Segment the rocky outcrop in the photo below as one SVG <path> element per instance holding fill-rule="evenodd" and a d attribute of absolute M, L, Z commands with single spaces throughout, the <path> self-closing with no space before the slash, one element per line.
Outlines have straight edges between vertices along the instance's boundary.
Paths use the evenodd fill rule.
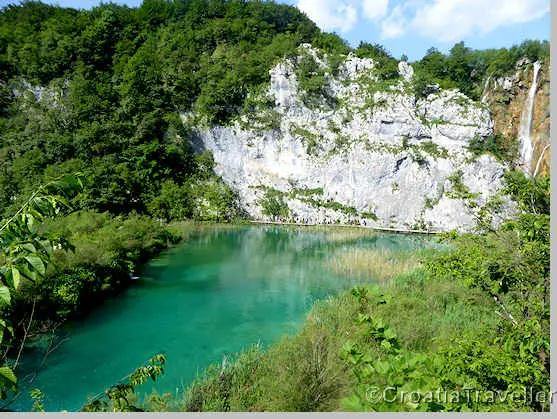
<path fill-rule="evenodd" d="M 300 55 L 310 54 L 325 72 L 323 91 L 325 96 L 318 106 L 311 105 L 306 99 L 307 92 L 302 90 L 298 63 L 301 58 L 285 60 L 270 70 L 271 81 L 264 104 L 274 100 L 274 107 L 263 106 L 251 114 L 242 115 L 232 125 L 198 128 L 193 145 L 197 152 L 211 150 L 217 163 L 216 170 L 223 179 L 237 190 L 248 213 L 257 220 L 273 216 L 273 210 L 268 204 L 272 201 L 288 207 L 288 215 L 282 214 L 283 218 L 312 223 L 338 223 L 355 222 L 369 226 L 410 229 L 471 230 L 482 208 L 495 202 L 501 191 L 504 166 L 489 155 L 476 157 L 467 150 L 470 140 L 485 138 L 493 133 L 493 122 L 488 108 L 455 90 L 442 91 L 417 100 L 411 90 L 412 67 L 405 63 L 399 67 L 402 78 L 392 85 L 387 85 L 374 75 L 374 61 L 349 55 L 336 71 L 329 69 L 326 57 L 321 57 L 309 45 L 301 46 Z M 513 204 L 503 199 L 495 223 L 513 213 Z M 190 116 L 183 114 L 186 123 Z"/>
<path fill-rule="evenodd" d="M 505 77 L 491 78 L 487 80 L 482 101 L 491 109 L 494 125 L 494 132 L 508 138 L 518 138 L 520 150 L 525 151 L 528 158 L 524 159 L 524 155 L 516 162 L 527 174 L 539 176 L 549 172 L 550 152 L 550 109 L 549 105 L 550 91 L 550 64 L 549 59 L 539 63 L 533 63 L 526 59 L 522 59 L 517 62 L 514 73 Z"/>

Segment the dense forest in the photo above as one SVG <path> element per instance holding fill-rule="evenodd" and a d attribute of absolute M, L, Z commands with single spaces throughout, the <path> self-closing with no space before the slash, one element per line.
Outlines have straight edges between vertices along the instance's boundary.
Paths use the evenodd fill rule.
<path fill-rule="evenodd" d="M 4 8 L 0 16 L 0 144 L 1 148 L 0 207 L 3 216 L 12 213 L 37 186 L 56 176 L 82 170 L 88 184 L 80 198 L 83 207 L 117 214 L 135 211 L 163 218 L 212 218 L 208 211 L 195 212 L 199 194 L 209 198 L 218 219 L 230 219 L 238 213 L 233 210 L 233 193 L 203 170 L 211 171 L 210 160 L 198 161 L 189 148 L 188 131 L 180 119 L 180 112 L 193 110 L 208 124 L 226 123 L 245 107 L 247 94 L 258 91 L 269 82 L 269 69 L 277 60 L 296 53 L 298 44 L 309 42 L 331 55 L 346 54 L 352 50 L 336 35 L 324 33 L 295 8 L 267 2 L 200 0 L 177 1 L 147 0 L 137 9 L 107 3 L 91 10 L 78 11 L 32 2 Z M 509 49 L 474 51 L 458 43 L 447 56 L 432 48 L 414 67 L 417 74 L 415 82 L 416 93 L 423 96 L 434 83 L 444 88 L 457 88 L 476 99 L 480 96 L 486 75 L 500 75 L 511 70 L 521 56 L 535 60 L 549 54 L 548 42 L 527 42 Z M 397 61 L 381 45 L 362 43 L 354 52 L 357 56 L 377 59 L 382 79 L 391 80 L 398 78 Z M 188 204 L 166 209 L 163 202 L 173 200 Z"/>
<path fill-rule="evenodd" d="M 168 228 L 168 223 L 187 220 L 217 222 L 242 220 L 243 213 L 234 190 L 213 172 L 214 162 L 210 153 L 196 155 L 189 146 L 190 128 L 180 117 L 186 111 L 195 114 L 195 123 L 206 125 L 227 124 L 250 106 L 249 94 L 259 92 L 269 84 L 269 69 L 282 58 L 295 55 L 300 44 L 310 43 L 337 62 L 348 53 L 377 60 L 381 81 L 394 82 L 399 78 L 398 60 L 379 44 L 363 42 L 354 49 L 336 35 L 325 33 L 294 7 L 263 1 L 225 0 L 145 0 L 138 9 L 107 3 L 89 10 L 76 10 L 30 1 L 4 7 L 0 12 L 0 182 L 1 306 L 0 333 L 4 363 L 18 350 L 29 334 L 40 333 L 98 304 L 102 296 L 122 289 L 138 266 L 159 251 L 185 237 L 179 228 Z M 458 250 L 426 264 L 421 277 L 448 278 L 498 298 L 516 312 L 512 322 L 502 318 L 493 335 L 484 329 L 477 339 L 487 362 L 469 375 L 465 358 L 475 351 L 471 341 L 444 347 L 439 356 L 456 356 L 455 370 L 442 378 L 452 385 L 462 385 L 456 375 L 471 377 L 485 386 L 511 387 L 528 381 L 529 374 L 535 374 L 535 388 L 548 387 L 548 260 L 549 180 L 530 180 L 510 174 L 507 187 L 524 208 L 524 215 L 506 226 L 504 232 L 487 232 L 489 241 L 471 237 L 458 238 Z M 414 93 L 418 98 L 427 95 L 434 86 L 457 88 L 474 100 L 480 98 L 486 78 L 510 73 L 519 59 L 539 60 L 549 56 L 549 42 L 527 41 L 509 49 L 473 50 L 458 42 L 446 55 L 433 48 L 415 64 Z M 347 361 L 360 371 L 351 402 L 354 409 L 385 408 L 366 404 L 358 391 L 374 380 L 387 380 L 364 354 L 362 339 L 358 348 L 344 348 Z M 405 345 L 389 334 L 380 338 L 398 349 L 385 349 L 384 357 L 400 364 Z M 278 403 L 257 407 L 293 410 L 337 408 L 335 403 L 288 405 Z M 0 397 L 8 397 L 6 390 L 14 390 L 14 376 L 6 366 L 0 373 Z M 437 376 L 434 367 L 421 364 L 417 364 L 429 380 Z M 208 408 L 199 393 L 197 402 L 184 405 L 190 410 Z M 504 372 L 504 379 L 480 372 L 495 366 Z M 367 291 L 360 291 L 359 309 L 371 303 Z M 358 328 L 378 326 L 361 316 Z M 528 354 L 521 365 L 515 356 L 518 351 Z M 496 352 L 503 344 L 508 349 L 504 358 Z M 539 411 L 545 404 L 533 404 L 525 407 Z M 236 409 L 254 407 L 250 403 L 231 406 Z M 417 352 L 432 349 L 424 346 L 412 348 Z M 488 272 L 487 283 L 477 272 Z M 231 405 L 212 405 L 225 410 Z"/>

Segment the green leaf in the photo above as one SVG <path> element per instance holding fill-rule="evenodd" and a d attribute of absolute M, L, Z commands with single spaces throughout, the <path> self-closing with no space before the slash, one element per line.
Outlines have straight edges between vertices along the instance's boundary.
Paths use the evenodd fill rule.
<path fill-rule="evenodd" d="M 34 225 L 34 218 L 32 214 L 28 213 L 27 213 L 25 214 L 24 214 L 26 221 L 27 228 L 31 231 Z"/>
<path fill-rule="evenodd" d="M 17 384 L 17 379 L 14 373 L 9 367 L 5 366 L 1 367 L 0 368 L 0 387 L 11 389 L 15 389 Z"/>
<path fill-rule="evenodd" d="M 386 340 L 382 340 L 380 346 L 385 350 L 390 350 L 392 345 L 391 344 L 391 343 Z"/>
<path fill-rule="evenodd" d="M 395 333 L 391 330 L 390 329 L 386 329 L 384 334 L 386 339 L 390 339 L 389 340 L 393 339 L 397 337 Z"/>
<path fill-rule="evenodd" d="M 11 268 L 12 276 L 12 280 L 14 289 L 17 289 L 19 285 L 21 279 L 19 270 L 15 267 L 13 267 Z"/>
<path fill-rule="evenodd" d="M 32 243 L 26 243 L 21 246 L 26 250 L 31 253 L 36 253 L 37 249 L 35 247 Z"/>
<path fill-rule="evenodd" d="M 33 270 L 33 272 L 30 268 L 29 265 L 25 263 L 21 263 L 18 267 L 19 270 L 21 275 L 22 276 L 32 281 L 35 281 L 37 276 L 37 272 Z"/>
<path fill-rule="evenodd" d="M 11 295 L 8 287 L 4 286 L 5 285 L 0 285 L 0 305 L 9 305 L 11 302 Z"/>
<path fill-rule="evenodd" d="M 43 262 L 39 256 L 33 255 L 29 255 L 31 256 L 26 256 L 25 258 L 30 265 L 31 265 L 33 269 L 41 275 L 44 275 L 46 270 L 45 266 Z"/>

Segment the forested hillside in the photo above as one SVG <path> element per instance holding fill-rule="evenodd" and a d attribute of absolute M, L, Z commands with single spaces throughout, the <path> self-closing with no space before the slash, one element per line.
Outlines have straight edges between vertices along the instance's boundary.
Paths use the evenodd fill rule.
<path fill-rule="evenodd" d="M 80 199 L 87 208 L 116 213 L 136 211 L 176 217 L 211 217 L 208 213 L 196 214 L 194 202 L 178 214 L 166 214 L 156 198 L 160 195 L 196 202 L 202 195 L 231 207 L 231 193 L 215 179 L 199 181 L 197 177 L 203 165 L 191 153 L 186 129 L 179 118 L 179 111 L 194 110 L 207 124 L 225 123 L 245 106 L 248 92 L 255 92 L 269 82 L 269 70 L 276 61 L 295 52 L 298 44 L 308 42 L 332 55 L 347 53 L 351 50 L 338 36 L 323 33 L 306 17 L 293 7 L 266 2 L 207 0 L 147 0 L 137 9 L 107 3 L 94 9 L 79 11 L 32 2 L 4 8 L 0 16 L 0 143 L 1 147 L 0 206 L 3 215 L 8 214 L 40 183 L 54 176 L 79 170 L 86 174 L 87 186 Z M 511 70 L 519 57 L 528 57 L 533 61 L 548 54 L 548 43 L 526 42 L 521 46 L 506 50 L 473 51 L 461 44 L 455 45 L 447 57 L 432 48 L 420 62 L 415 63 L 417 95 L 425 95 L 435 82 L 443 88 L 456 87 L 473 98 L 479 98 L 486 75 L 499 75 Z M 383 80 L 393 80 L 399 77 L 395 60 L 379 45 L 363 43 L 355 52 L 359 57 L 376 57 Z M 230 218 L 231 211 L 222 211 L 218 218 Z M 319 81 L 317 74 L 309 79 L 314 85 Z"/>
<path fill-rule="evenodd" d="M 188 234 L 187 230 L 168 224 L 188 220 L 218 222 L 238 221 L 247 217 L 236 190 L 215 173 L 215 159 L 210 152 L 195 154 L 190 142 L 197 127 L 231 126 L 241 116 L 276 104 L 260 100 L 271 81 L 270 70 L 282 60 L 296 58 L 301 44 L 311 44 L 329 67 L 320 68 L 312 58 L 299 63 L 296 76 L 308 103 L 336 113 L 339 104 L 331 100 L 323 86 L 328 74 L 336 75 L 347 55 L 373 59 L 375 80 L 367 80 L 369 91 L 376 92 L 404 79 L 399 70 L 400 60 L 372 40 L 353 48 L 335 34 L 325 33 L 296 8 L 267 1 L 223 0 L 145 0 L 138 9 L 109 3 L 87 10 L 77 10 L 28 1 L 0 9 L 0 242 L 1 246 L 0 329 L 2 364 L 21 349 L 28 336 L 52 331 L 66 320 L 97 305 L 105 295 L 120 291 L 143 262 Z M 457 249 L 471 249 L 472 255 L 457 252 L 431 262 L 432 275 L 458 278 L 460 291 L 472 287 L 490 302 L 494 294 L 510 306 L 523 329 L 513 328 L 506 317 L 498 325 L 498 342 L 483 329 L 480 341 L 490 358 L 477 368 L 491 368 L 495 362 L 506 373 L 503 388 L 511 383 L 518 350 L 529 352 L 520 380 L 527 382 L 529 372 L 536 371 L 536 388 L 546 388 L 548 379 L 548 268 L 549 180 L 528 180 L 516 174 L 507 175 L 507 191 L 526 215 L 505 227 L 520 251 L 517 257 L 496 232 L 489 232 L 489 241 L 506 259 L 497 262 L 483 244 L 460 241 Z M 512 74 L 519 59 L 549 62 L 549 42 L 527 41 L 509 49 L 473 50 L 458 42 L 446 55 L 433 48 L 413 65 L 414 76 L 408 84 L 414 103 L 441 89 L 456 89 L 476 102 L 483 96 L 487 79 Z M 511 168 L 517 155 L 517 139 L 494 136 L 476 139 L 471 150 L 476 156 L 487 154 Z M 486 284 L 479 277 L 463 278 L 457 267 L 464 258 L 471 273 L 482 267 L 489 273 Z M 32 219 L 34 198 L 52 200 L 52 207 L 34 209 L 37 223 Z M 360 395 L 361 388 L 355 386 L 352 407 L 370 408 Z M 340 391 L 328 402 L 314 408 L 340 408 Z M 507 358 L 498 363 L 496 353 L 502 341 L 508 342 Z M 76 187 L 67 195 L 51 185 L 68 181 Z M 200 404 L 186 403 L 188 410 L 204 409 L 206 400 L 198 394 Z M 541 296 L 542 303 L 530 310 L 524 304 Z M 0 398 L 7 397 L 8 384 L 0 380 Z M 278 404 L 255 403 L 255 407 L 292 408 Z M 268 199 L 281 212 L 280 198 L 274 195 Z M 527 343 L 529 333 L 541 337 L 533 345 Z M 533 402 L 527 409 L 539 410 L 547 405 Z M 30 272 L 21 274 L 17 263 L 23 263 Z M 36 241 L 37 248 L 28 246 L 28 234 Z M 39 251 L 41 263 L 29 266 Z M 432 348 L 424 344 L 417 349 L 426 353 Z M 361 386 L 377 377 L 364 376 Z M 354 368 L 367 368 L 359 358 Z M 482 380 L 482 374 L 476 371 L 473 380 Z M 26 256 L 14 263 L 12 255 Z M 399 357 L 397 353 L 385 351 L 386 356 Z M 447 357 L 454 347 L 445 346 Z M 472 195 L 464 187 L 458 193 Z M 367 326 L 365 318 L 356 328 Z M 364 304 L 371 304 L 365 291 Z M 9 224 L 19 222 L 16 231 Z M 415 287 L 403 281 L 401 287 Z"/>

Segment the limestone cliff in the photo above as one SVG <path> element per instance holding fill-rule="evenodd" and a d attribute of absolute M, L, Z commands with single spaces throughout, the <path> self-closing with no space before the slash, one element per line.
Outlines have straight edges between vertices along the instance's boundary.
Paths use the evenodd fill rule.
<path fill-rule="evenodd" d="M 550 152 L 550 109 L 549 105 L 550 93 L 550 64 L 549 59 L 540 63 L 533 63 L 526 59 L 519 60 L 516 65 L 515 72 L 505 77 L 491 78 L 487 80 L 482 101 L 491 109 L 495 133 L 500 134 L 508 138 L 517 137 L 522 153 L 517 162 L 525 172 L 539 176 L 549 172 Z"/>
<path fill-rule="evenodd" d="M 265 202 L 273 198 L 289 208 L 283 218 L 313 223 L 354 222 L 376 227 L 435 229 L 439 230 L 472 229 L 479 213 L 487 206 L 499 205 L 498 220 L 512 213 L 514 205 L 507 199 L 499 200 L 505 166 L 489 155 L 474 156 L 467 150 L 470 140 L 486 138 L 493 133 L 493 121 L 486 105 L 471 100 L 456 90 L 446 91 L 440 90 L 424 98 L 416 98 L 411 90 L 412 67 L 400 62 L 401 80 L 389 86 L 376 78 L 373 60 L 349 56 L 336 70 L 310 46 L 303 45 L 299 56 L 279 62 L 270 72 L 270 85 L 267 92 L 253 99 L 254 107 L 228 126 L 198 128 L 193 144 L 196 151 L 211 150 L 217 163 L 216 170 L 230 185 L 237 189 L 247 212 L 256 219 L 269 219 L 270 210 L 265 211 Z M 322 99 L 317 105 L 308 99 L 308 92 L 301 89 L 299 63 L 309 54 L 323 73 Z M 183 122 L 190 123 L 194 115 L 183 114 Z"/>

